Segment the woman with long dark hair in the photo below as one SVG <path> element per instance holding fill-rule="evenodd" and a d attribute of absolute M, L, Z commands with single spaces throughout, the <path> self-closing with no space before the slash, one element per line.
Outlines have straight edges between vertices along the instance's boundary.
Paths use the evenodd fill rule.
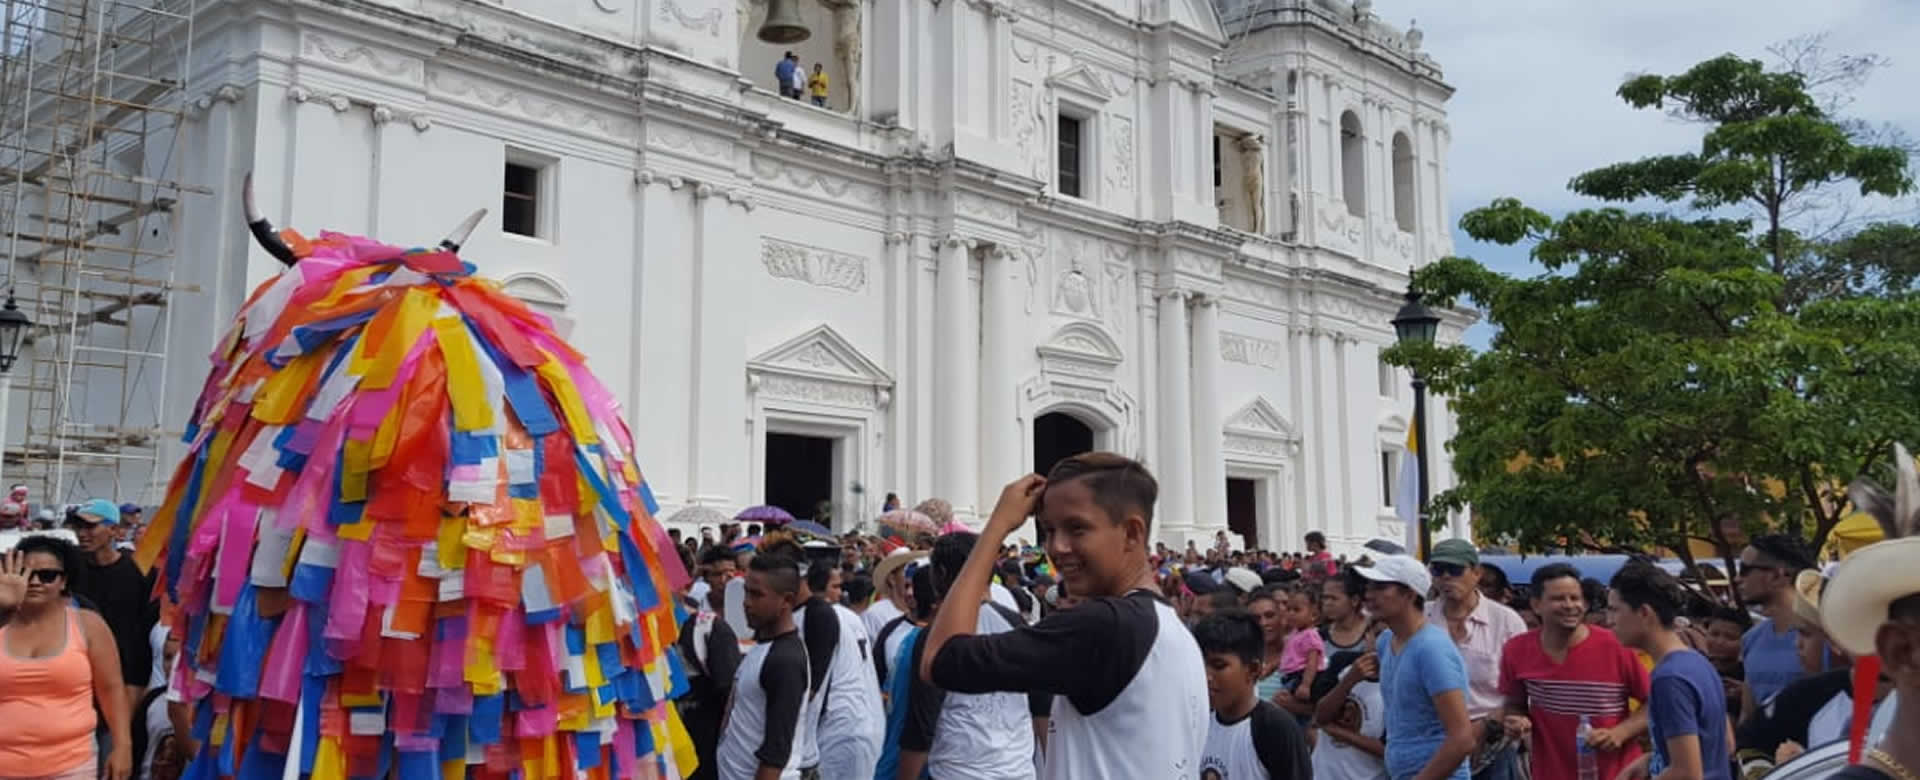
<path fill-rule="evenodd" d="M 0 558 L 0 722 L 8 725 L 0 731 L 0 779 L 93 780 L 100 775 L 95 733 L 98 723 L 94 705 L 105 715 L 112 739 L 105 761 L 108 780 L 126 780 L 131 774 L 132 748 L 128 702 L 114 637 L 98 613 L 75 606 L 69 592 L 70 576 L 81 569 L 80 556 L 72 545 L 53 537 L 31 536 Z"/>

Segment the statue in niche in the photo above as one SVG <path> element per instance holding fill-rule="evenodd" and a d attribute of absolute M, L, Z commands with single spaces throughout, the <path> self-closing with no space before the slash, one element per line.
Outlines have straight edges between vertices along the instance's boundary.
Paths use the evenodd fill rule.
<path fill-rule="evenodd" d="M 1239 145 L 1241 154 L 1243 187 L 1247 202 L 1249 219 L 1248 224 L 1249 231 L 1258 234 L 1266 234 L 1267 226 L 1264 193 L 1264 146 L 1262 136 L 1250 134 L 1240 138 Z"/>
<path fill-rule="evenodd" d="M 744 46 L 751 28 L 753 4 L 751 0 L 735 0 L 737 19 L 737 36 Z"/>
<path fill-rule="evenodd" d="M 856 99 L 862 60 L 861 24 L 863 0 L 849 0 L 833 6 L 833 17 L 835 25 L 834 51 L 841 64 L 847 97 L 847 111 L 852 113 L 857 111 Z"/>

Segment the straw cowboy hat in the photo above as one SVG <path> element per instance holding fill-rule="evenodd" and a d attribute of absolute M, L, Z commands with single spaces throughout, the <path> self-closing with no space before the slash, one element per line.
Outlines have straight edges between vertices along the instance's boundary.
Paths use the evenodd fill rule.
<path fill-rule="evenodd" d="M 1792 613 L 1795 620 L 1803 626 L 1822 630 L 1821 596 L 1827 581 L 1818 570 L 1809 569 L 1800 571 L 1794 582 L 1794 599 L 1792 605 Z"/>
<path fill-rule="evenodd" d="M 910 563 L 927 558 L 927 551 L 912 551 L 904 549 L 895 549 L 879 560 L 875 565 L 872 571 L 872 578 L 875 584 L 884 590 L 886 582 L 893 572 Z"/>
<path fill-rule="evenodd" d="M 1880 626 L 1887 621 L 1891 603 L 1920 592 L 1920 522 L 1920 472 L 1916 472 L 1913 458 L 1903 446 L 1895 445 L 1896 487 L 1892 495 L 1867 480 L 1858 481 L 1849 489 L 1852 503 L 1879 521 L 1886 539 L 1859 549 L 1842 562 L 1824 588 L 1817 614 L 1831 640 L 1848 652 L 1862 657 L 1876 653 L 1875 638 Z"/>

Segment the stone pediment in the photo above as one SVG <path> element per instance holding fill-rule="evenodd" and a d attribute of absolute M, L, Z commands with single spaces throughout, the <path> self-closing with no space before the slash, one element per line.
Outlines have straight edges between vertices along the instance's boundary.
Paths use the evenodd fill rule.
<path fill-rule="evenodd" d="M 1099 106 L 1104 105 L 1115 96 L 1111 87 L 1098 71 L 1086 64 L 1078 64 L 1049 77 L 1046 83 L 1055 89 L 1072 93 Z"/>
<path fill-rule="evenodd" d="M 1226 451 L 1251 460 L 1269 462 L 1280 462 L 1298 455 L 1301 442 L 1298 432 L 1265 397 L 1257 396 L 1229 416 L 1223 428 L 1223 446 Z"/>
<path fill-rule="evenodd" d="M 1229 416 L 1224 427 L 1226 431 L 1291 440 L 1298 438 L 1298 434 L 1273 405 L 1263 397 L 1255 397 L 1253 400 Z"/>
<path fill-rule="evenodd" d="M 893 381 L 889 375 L 828 325 L 822 324 L 761 354 L 748 362 L 750 372 L 773 373 L 881 387 L 892 387 Z"/>
<path fill-rule="evenodd" d="M 1074 368 L 1110 371 L 1124 360 L 1124 353 L 1117 342 L 1100 327 L 1089 322 L 1075 322 L 1062 327 L 1037 349 L 1044 363 L 1052 368 L 1070 373 L 1084 373 Z"/>

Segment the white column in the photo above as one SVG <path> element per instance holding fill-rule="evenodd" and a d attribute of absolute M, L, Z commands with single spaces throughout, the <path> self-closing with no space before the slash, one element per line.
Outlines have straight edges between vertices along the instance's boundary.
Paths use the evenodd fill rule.
<path fill-rule="evenodd" d="M 1017 411 L 1013 358 L 1016 348 L 1013 342 L 1018 326 L 1018 309 L 1013 300 L 1014 283 L 1010 277 L 1015 265 L 1012 254 L 1006 247 L 995 245 L 982 258 L 981 366 L 979 392 L 982 445 L 979 463 L 979 506 L 983 512 L 990 510 L 1003 486 L 1027 472 L 1032 466 L 1021 459 L 1021 423 Z"/>
<path fill-rule="evenodd" d="M 1189 337 L 1187 325 L 1187 300 L 1190 294 L 1183 290 L 1165 290 L 1160 295 L 1160 409 L 1157 415 L 1161 425 L 1159 466 L 1156 470 L 1160 491 L 1157 524 L 1161 531 L 1155 536 L 1176 547 L 1191 535 L 1194 520 L 1191 483 L 1192 475 L 1192 447 L 1190 407 L 1190 382 Z"/>
<path fill-rule="evenodd" d="M 1220 346 L 1217 299 L 1211 295 L 1197 297 L 1193 308 L 1191 404 L 1194 492 L 1194 523 L 1204 534 L 1227 526 L 1224 458 L 1223 453 L 1223 418 L 1219 396 Z"/>
<path fill-rule="evenodd" d="M 957 518 L 972 518 L 978 498 L 978 322 L 974 313 L 969 270 L 972 241 L 949 235 L 939 246 L 936 287 L 937 309 L 935 371 L 936 439 L 929 444 L 934 448 L 936 492 L 952 504 Z"/>
<path fill-rule="evenodd" d="M 742 256 L 752 256 L 742 248 L 743 234 L 729 193 L 702 182 L 692 189 L 698 229 L 694 292 L 694 364 L 693 427 L 689 442 L 692 468 L 688 499 L 706 504 L 734 506 L 745 502 L 755 487 L 742 478 L 753 471 L 740 469 L 742 458 L 754 451 L 753 442 L 742 423 L 748 417 L 740 370 L 746 359 L 744 321 L 727 301 L 741 285 Z"/>

